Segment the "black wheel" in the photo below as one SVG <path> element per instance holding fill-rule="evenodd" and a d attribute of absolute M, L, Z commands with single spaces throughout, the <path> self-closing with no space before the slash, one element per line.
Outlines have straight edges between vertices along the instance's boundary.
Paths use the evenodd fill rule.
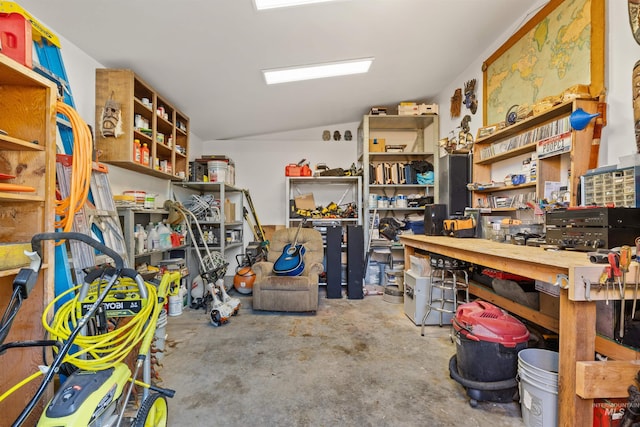
<path fill-rule="evenodd" d="M 217 327 L 221 326 L 222 322 L 221 316 L 219 311 L 217 310 L 212 310 L 210 313 L 210 319 L 212 324 Z"/>
<path fill-rule="evenodd" d="M 152 393 L 143 401 L 138 411 L 134 422 L 133 427 L 166 427 L 168 419 L 168 405 L 165 397 L 158 393 Z"/>

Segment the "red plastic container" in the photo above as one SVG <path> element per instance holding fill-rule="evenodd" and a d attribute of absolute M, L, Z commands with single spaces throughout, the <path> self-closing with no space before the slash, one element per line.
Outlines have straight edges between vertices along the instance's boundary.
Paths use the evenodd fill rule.
<path fill-rule="evenodd" d="M 473 382 L 473 386 L 467 386 L 467 393 L 473 402 L 481 401 L 508 402 L 512 401 L 516 395 L 518 388 L 515 380 L 517 373 L 517 353 L 528 346 L 529 332 L 525 326 L 518 320 L 497 307 L 485 301 L 476 301 L 460 305 L 452 322 L 456 333 L 456 366 L 457 374 L 462 380 L 463 386 L 467 380 Z M 492 386 L 497 383 L 505 387 L 498 389 Z"/>
<path fill-rule="evenodd" d="M 457 310 L 453 323 L 455 330 L 465 337 L 473 341 L 484 341 L 498 343 L 506 347 L 512 348 L 521 343 L 527 342 L 530 334 L 524 324 L 499 308 L 485 301 L 475 301 L 470 303 L 460 305 Z"/>
<path fill-rule="evenodd" d="M 32 48 L 33 44 L 31 23 L 24 17 L 17 13 L 0 13 L 0 41 L 2 49 L 0 52 L 31 69 L 32 67 Z"/>
<path fill-rule="evenodd" d="M 295 164 L 290 164 L 285 167 L 285 176 L 298 177 L 311 176 L 312 174 L 311 170 L 308 165 L 299 166 Z"/>

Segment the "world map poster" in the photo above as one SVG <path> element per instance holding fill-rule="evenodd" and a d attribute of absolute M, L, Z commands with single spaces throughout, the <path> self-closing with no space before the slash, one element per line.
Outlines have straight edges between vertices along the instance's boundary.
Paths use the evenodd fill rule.
<path fill-rule="evenodd" d="M 567 0 L 563 1 L 552 1 L 490 58 L 484 63 L 485 105 L 485 125 L 498 123 L 505 120 L 505 116 L 513 105 L 532 105 L 543 97 L 559 95 L 569 87 L 580 84 L 589 86 L 592 82 L 592 68 L 593 64 L 592 51 L 592 1 L 599 3 L 602 0 Z"/>

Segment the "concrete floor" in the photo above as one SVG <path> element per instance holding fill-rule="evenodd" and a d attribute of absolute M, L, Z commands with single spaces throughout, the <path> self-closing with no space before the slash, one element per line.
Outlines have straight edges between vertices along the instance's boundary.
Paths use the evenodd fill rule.
<path fill-rule="evenodd" d="M 481 402 L 476 409 L 470 407 L 465 389 L 449 377 L 448 360 L 456 351 L 449 337 L 450 327 L 428 326 L 425 338 L 404 313 L 403 305 L 386 302 L 382 296 L 366 296 L 363 300 L 326 299 L 321 287 L 319 308 L 316 315 L 252 311 L 250 296 L 231 293 L 242 300 L 241 312 L 227 324 L 217 328 L 210 325 L 204 310 L 185 309 L 181 315 L 169 318 L 166 330 L 168 338 L 160 372 L 161 386 L 176 389 L 176 396 L 169 400 L 170 426 L 491 426 L 523 426 L 518 402 L 503 404 Z"/>

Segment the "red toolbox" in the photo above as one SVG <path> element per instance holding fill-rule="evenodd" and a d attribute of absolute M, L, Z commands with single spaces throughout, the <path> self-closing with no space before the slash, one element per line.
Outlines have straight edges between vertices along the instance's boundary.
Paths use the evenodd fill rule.
<path fill-rule="evenodd" d="M 308 165 L 299 166 L 296 164 L 290 164 L 285 167 L 285 176 L 298 177 L 311 176 L 312 172 Z"/>
<path fill-rule="evenodd" d="M 0 13 L 0 52 L 31 69 L 32 67 L 32 47 L 33 47 L 31 23 L 21 15 L 17 13 Z"/>

